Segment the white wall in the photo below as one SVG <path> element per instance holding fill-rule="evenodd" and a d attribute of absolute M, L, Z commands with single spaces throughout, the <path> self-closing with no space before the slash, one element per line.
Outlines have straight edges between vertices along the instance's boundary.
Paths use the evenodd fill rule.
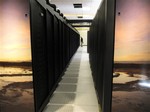
<path fill-rule="evenodd" d="M 87 31 L 89 31 L 89 28 L 87 27 L 78 27 L 75 29 L 77 29 L 80 34 L 80 35 L 83 39 L 83 43 L 84 41 L 83 45 L 87 45 Z"/>

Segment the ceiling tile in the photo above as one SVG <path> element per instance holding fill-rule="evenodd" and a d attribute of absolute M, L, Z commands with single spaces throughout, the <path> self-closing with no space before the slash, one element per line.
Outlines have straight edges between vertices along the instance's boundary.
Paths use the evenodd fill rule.
<path fill-rule="evenodd" d="M 93 19 L 101 2 L 101 0 L 51 0 L 50 3 L 55 4 L 64 15 L 65 15 L 67 19 Z M 82 3 L 82 8 L 74 8 L 73 4 L 75 3 Z M 78 16 L 83 16 L 83 18 L 78 18 Z"/>

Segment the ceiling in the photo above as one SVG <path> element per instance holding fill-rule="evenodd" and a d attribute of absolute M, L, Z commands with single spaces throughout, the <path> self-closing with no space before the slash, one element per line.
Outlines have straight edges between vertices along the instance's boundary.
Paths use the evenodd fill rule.
<path fill-rule="evenodd" d="M 51 4 L 55 4 L 60 11 L 61 11 L 68 20 L 80 20 L 85 19 L 83 20 L 88 19 L 93 19 L 101 2 L 103 0 L 49 0 Z M 82 8 L 74 8 L 73 4 L 77 4 L 80 3 L 82 4 Z M 78 16 L 83 16 L 83 18 L 78 18 Z"/>

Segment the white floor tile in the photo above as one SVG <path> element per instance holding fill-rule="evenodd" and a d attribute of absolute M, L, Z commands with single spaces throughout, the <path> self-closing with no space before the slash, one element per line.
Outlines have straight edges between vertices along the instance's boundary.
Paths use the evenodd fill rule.
<path fill-rule="evenodd" d="M 78 84 L 84 84 L 82 83 L 87 84 L 93 84 L 93 79 L 88 77 L 89 78 L 85 77 L 82 77 L 84 78 L 78 78 Z"/>
<path fill-rule="evenodd" d="M 52 98 L 51 98 L 49 103 L 46 107 L 43 112 L 99 112 L 98 105 L 97 97 L 96 94 L 92 77 L 91 72 L 89 61 L 89 56 L 87 53 L 87 48 L 85 47 L 80 47 L 77 52 L 72 59 L 62 78 L 62 80 L 60 81 L 58 86 L 53 94 Z"/>
<path fill-rule="evenodd" d="M 97 106 L 98 104 L 97 100 L 96 95 L 95 93 L 78 93 L 76 94 L 75 103 L 77 105 L 82 105 L 87 106 L 85 105 L 90 106 L 95 106 L 93 105 Z"/>
<path fill-rule="evenodd" d="M 100 112 L 98 110 L 98 106 L 76 106 L 75 105 L 74 110 L 73 112 Z"/>
<path fill-rule="evenodd" d="M 51 99 L 50 100 L 49 104 L 73 104 L 75 100 L 76 94 L 72 93 L 54 93 Z"/>
<path fill-rule="evenodd" d="M 73 112 L 73 106 L 67 105 L 47 105 L 47 106 L 44 111 L 45 112 Z"/>
<path fill-rule="evenodd" d="M 77 85 L 77 90 L 75 91 L 80 92 L 81 92 L 84 93 L 82 92 L 87 93 L 95 93 L 95 91 L 94 87 L 92 83 L 90 84 L 81 83 Z"/>

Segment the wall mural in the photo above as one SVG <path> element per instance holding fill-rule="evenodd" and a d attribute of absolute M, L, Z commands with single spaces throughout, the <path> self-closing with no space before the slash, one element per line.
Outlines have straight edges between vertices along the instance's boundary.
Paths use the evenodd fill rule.
<path fill-rule="evenodd" d="M 0 0 L 0 112 L 34 112 L 33 84 L 32 77 L 32 72 L 31 53 L 30 31 L 29 12 L 29 1 L 27 0 Z"/>
<path fill-rule="evenodd" d="M 150 112 L 150 0 L 116 0 L 116 9 L 115 42 L 115 54 L 114 59 L 115 63 L 114 66 L 113 83 L 112 104 L 112 112 Z"/>

